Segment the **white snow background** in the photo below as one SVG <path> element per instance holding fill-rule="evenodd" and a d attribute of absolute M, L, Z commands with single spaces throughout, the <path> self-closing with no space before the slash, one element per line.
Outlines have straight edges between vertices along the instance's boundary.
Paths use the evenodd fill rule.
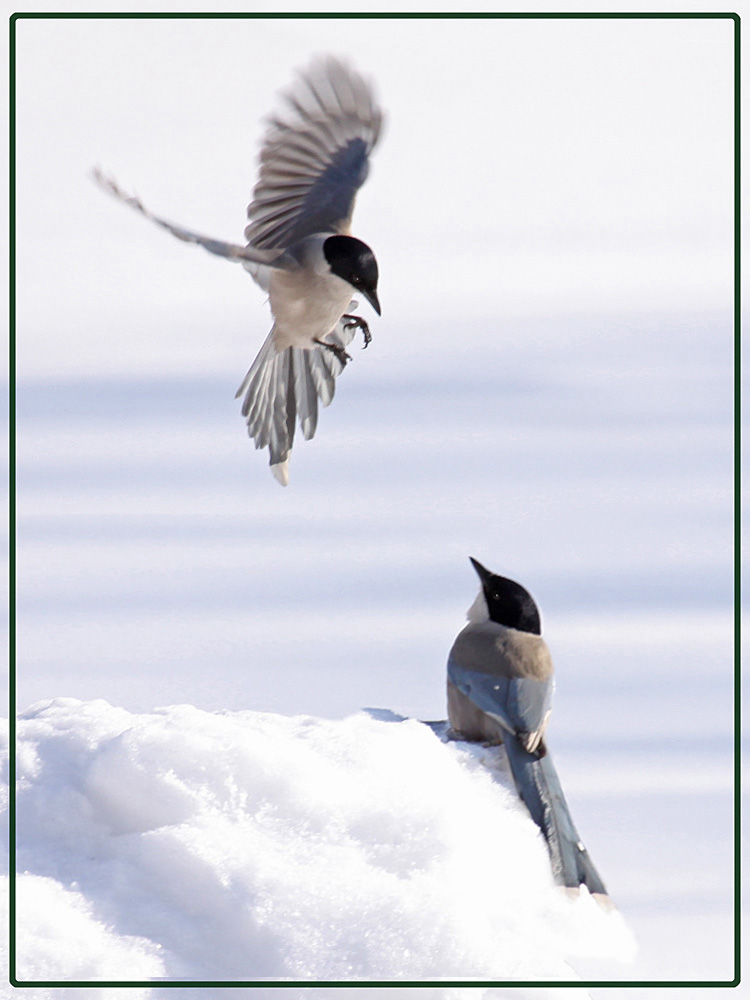
<path fill-rule="evenodd" d="M 448 979 L 729 980 L 732 976 L 732 117 L 732 23 L 728 20 L 72 20 L 19 22 L 17 99 L 18 353 L 18 975 L 25 980 L 196 978 Z M 372 317 L 373 344 L 347 367 L 313 441 L 294 447 L 289 488 L 281 490 L 248 440 L 233 394 L 270 325 L 262 294 L 240 268 L 179 243 L 99 192 L 87 174 L 98 163 L 167 217 L 221 238 L 241 239 L 263 121 L 294 69 L 325 50 L 347 57 L 375 80 L 389 123 L 356 208 L 354 231 L 378 252 L 383 318 Z M 586 898 L 572 905 L 551 888 L 543 844 L 511 792 L 501 753 L 441 742 L 418 720 L 444 719 L 444 660 L 477 586 L 468 555 L 525 584 L 537 598 L 558 674 L 549 741 L 578 827 L 620 911 L 606 916 Z M 119 991 L 28 989 L 36 997 L 119 995 Z M 630 990 L 593 987 L 570 994 L 627 997 Z M 560 994 L 503 987 L 492 996 Z M 155 985 L 140 996 L 183 996 Z"/>

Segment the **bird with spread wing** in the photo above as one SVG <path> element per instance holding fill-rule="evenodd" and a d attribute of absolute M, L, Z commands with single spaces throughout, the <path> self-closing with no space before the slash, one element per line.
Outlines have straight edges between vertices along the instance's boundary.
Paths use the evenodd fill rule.
<path fill-rule="evenodd" d="M 270 119 L 261 150 L 259 175 L 247 213 L 244 246 L 210 238 L 159 217 L 98 169 L 95 178 L 105 190 L 185 242 L 198 244 L 211 253 L 241 263 L 268 296 L 273 319 L 273 326 L 238 390 L 249 434 L 258 449 L 269 448 L 271 470 L 281 485 L 288 485 L 288 467 L 297 423 L 307 441 L 316 434 L 319 402 L 327 407 L 334 397 L 335 381 L 350 358 L 345 349 L 360 328 L 366 347 L 371 338 L 367 322 L 355 313 L 354 292 L 361 294 L 379 315 L 378 264 L 370 247 L 349 233 L 356 194 L 368 175 L 370 155 L 379 138 L 383 117 L 371 88 L 361 75 L 333 56 L 314 60 L 284 95 L 285 110 Z"/>

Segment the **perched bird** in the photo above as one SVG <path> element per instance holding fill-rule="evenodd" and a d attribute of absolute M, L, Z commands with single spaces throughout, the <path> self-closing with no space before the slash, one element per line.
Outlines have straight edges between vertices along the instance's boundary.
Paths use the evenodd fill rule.
<path fill-rule="evenodd" d="M 549 650 L 541 636 L 541 617 L 533 597 L 518 583 L 490 572 L 472 557 L 471 561 L 481 581 L 480 592 L 467 614 L 468 624 L 458 635 L 449 654 L 447 688 L 449 722 L 456 738 L 504 745 L 517 791 L 546 839 L 555 882 L 574 891 L 584 884 L 602 906 L 612 906 L 602 881 L 575 829 L 556 771 L 545 744 L 545 733 L 550 714 L 553 689 L 553 666 Z"/>
<path fill-rule="evenodd" d="M 306 440 L 314 437 L 318 415 L 318 398 L 325 407 L 333 400 L 336 379 L 350 358 L 345 349 L 358 328 L 362 330 L 365 348 L 372 339 L 365 319 L 354 314 L 353 291 L 361 293 L 379 315 L 378 266 L 371 248 L 349 233 L 356 194 L 368 175 L 370 153 L 378 141 L 383 117 L 370 87 L 361 75 L 334 57 L 315 60 L 284 96 L 286 112 L 270 119 L 261 150 L 259 175 L 247 213 L 246 245 L 240 246 L 203 236 L 152 214 L 136 196 L 125 194 L 114 180 L 96 169 L 94 176 L 103 188 L 182 240 L 200 245 L 212 253 L 241 263 L 269 297 L 274 325 L 238 390 L 237 397 L 243 396 L 242 412 L 256 448 L 269 447 L 271 471 L 282 485 L 288 484 L 288 465 L 297 421 Z"/>

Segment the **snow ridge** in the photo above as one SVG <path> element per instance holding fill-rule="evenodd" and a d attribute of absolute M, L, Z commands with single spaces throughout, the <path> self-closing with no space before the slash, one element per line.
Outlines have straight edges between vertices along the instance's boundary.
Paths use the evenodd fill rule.
<path fill-rule="evenodd" d="M 576 978 L 567 961 L 577 954 L 629 958 L 634 944 L 620 914 L 604 914 L 587 895 L 571 902 L 552 885 L 544 842 L 514 793 L 500 750 L 439 741 L 427 725 L 387 713 L 359 713 L 340 721 L 244 712 L 209 713 L 184 704 L 135 715 L 104 702 L 60 698 L 32 706 L 19 721 L 19 973 L 22 980 L 188 978 L 193 980 L 287 978 L 292 980 Z"/>

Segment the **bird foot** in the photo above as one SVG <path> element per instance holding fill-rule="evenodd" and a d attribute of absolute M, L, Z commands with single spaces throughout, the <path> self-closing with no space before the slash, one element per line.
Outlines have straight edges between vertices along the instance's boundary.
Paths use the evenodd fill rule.
<path fill-rule="evenodd" d="M 343 328 L 347 330 L 360 328 L 362 331 L 364 340 L 363 349 L 368 346 L 372 339 L 367 322 L 361 317 L 350 314 L 345 314 L 340 318 L 346 321 Z"/>
<path fill-rule="evenodd" d="M 351 356 L 339 345 L 326 342 L 315 337 L 314 342 L 332 352 L 344 368 L 349 360 L 351 360 Z"/>

